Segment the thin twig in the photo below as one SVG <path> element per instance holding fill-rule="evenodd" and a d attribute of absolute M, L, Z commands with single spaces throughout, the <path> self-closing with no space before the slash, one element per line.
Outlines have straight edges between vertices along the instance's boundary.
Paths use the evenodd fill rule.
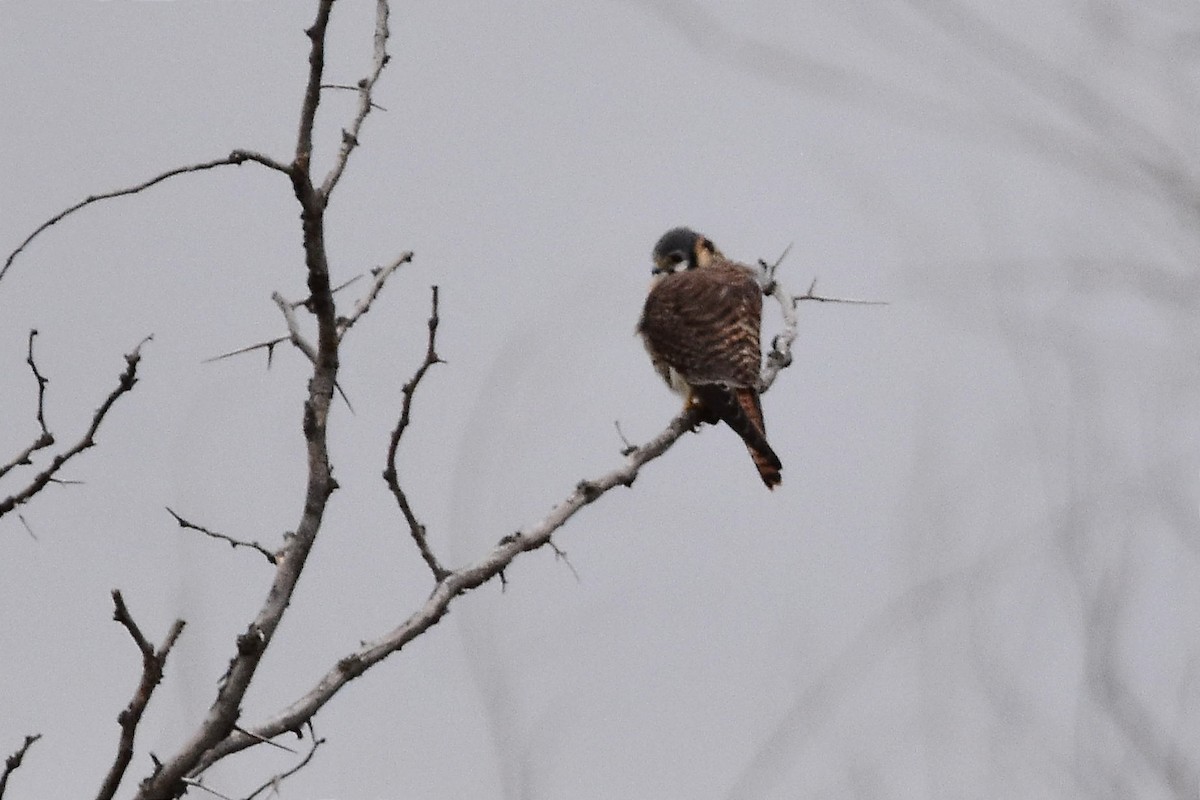
<path fill-rule="evenodd" d="M 252 800 L 259 794 L 269 788 L 277 792 L 280 784 L 285 780 L 298 772 L 310 763 L 319 747 L 325 743 L 326 739 L 317 737 L 312 721 L 308 719 L 306 723 L 312 743 L 311 747 L 306 755 L 299 763 L 285 771 L 274 776 L 249 794 L 242 800 Z"/>
<path fill-rule="evenodd" d="M 136 185 L 112 191 L 90 196 L 60 212 L 44 222 L 31 232 L 21 244 L 7 256 L 4 266 L 0 270 L 0 279 L 2 279 L 19 254 L 39 235 L 68 216 L 96 202 L 136 194 L 168 179 L 182 174 L 198 172 L 229 165 L 240 165 L 247 161 L 255 162 L 289 175 L 289 167 L 263 154 L 247 150 L 239 149 L 233 151 L 226 157 L 170 169 Z"/>
<path fill-rule="evenodd" d="M 401 266 L 412 261 L 413 253 L 408 250 L 386 266 L 372 270 L 373 282 L 369 290 L 356 304 L 353 312 L 347 317 L 338 319 L 339 340 L 343 338 L 348 331 L 364 315 L 368 312 L 372 304 L 378 296 L 388 278 Z"/>
<path fill-rule="evenodd" d="M 619 451 L 623 456 L 627 456 L 636 449 L 636 446 L 632 444 L 622 431 L 619 420 L 614 420 L 614 426 L 619 437 L 623 444 L 623 448 Z"/>
<path fill-rule="evenodd" d="M 28 341 L 28 349 L 26 362 L 29 366 L 38 385 L 38 394 L 36 418 L 41 430 L 39 436 L 30 444 L 5 465 L 0 466 L 0 478 L 15 467 L 31 464 L 30 456 L 36 451 L 52 445 L 55 440 L 48 428 L 46 423 L 44 410 L 45 392 L 48 381 L 40 372 L 34 359 L 33 350 L 34 339 L 38 333 L 36 329 L 32 329 L 29 334 Z"/>
<path fill-rule="evenodd" d="M 578 583 L 582 583 L 579 574 L 568 557 L 567 553 L 563 550 L 550 538 L 546 544 L 554 553 L 557 560 L 562 561 L 568 568 Z"/>
<path fill-rule="evenodd" d="M 44 436 L 52 439 L 45 420 L 44 409 L 45 392 L 48 381 L 40 372 L 36 364 L 33 351 L 34 339 L 39 332 L 35 329 L 31 329 L 28 338 L 28 349 L 26 362 L 30 368 L 38 386 L 37 420 Z"/>
<path fill-rule="evenodd" d="M 194 530 L 204 534 L 209 537 L 229 543 L 232 548 L 245 547 L 259 552 L 272 564 L 277 564 L 276 554 L 257 542 L 248 542 L 236 539 L 227 535 L 216 532 L 195 524 L 183 518 L 169 507 L 165 509 L 173 516 L 181 528 Z"/>
<path fill-rule="evenodd" d="M 401 412 L 396 427 L 391 433 L 383 477 L 395 499 L 408 525 L 412 536 L 422 557 L 433 574 L 435 581 L 441 581 L 449 572 L 440 563 L 428 545 L 425 526 L 417 519 L 399 482 L 396 466 L 397 451 L 402 437 L 409 424 L 412 402 L 418 386 L 429 369 L 442 361 L 436 352 L 436 333 L 439 322 L 438 308 L 439 300 L 438 287 L 434 285 L 431 289 L 431 312 L 428 321 L 428 337 L 425 358 L 412 377 L 402 388 L 403 399 Z"/>
<path fill-rule="evenodd" d="M 115 794 L 132 759 L 135 738 L 138 725 L 155 689 L 161 681 L 167 657 L 185 627 L 185 622 L 180 618 L 174 622 L 160 647 L 156 651 L 131 616 L 119 590 L 113 590 L 114 613 L 113 618 L 125 628 L 133 639 L 142 656 L 142 674 L 137 688 L 128 705 L 117 717 L 121 732 L 116 756 L 97 796 L 97 800 L 110 800 Z"/>
<path fill-rule="evenodd" d="M 68 449 L 54 457 L 49 466 L 35 476 L 25 489 L 0 501 L 0 517 L 28 501 L 55 479 L 56 473 L 69 461 L 77 455 L 95 445 L 95 435 L 110 409 L 121 396 L 131 390 L 137 381 L 137 368 L 141 358 L 141 347 L 152 338 L 147 336 L 129 353 L 125 355 L 126 368 L 119 377 L 117 386 L 105 399 L 93 415 L 90 425 L 80 440 Z"/>
<path fill-rule="evenodd" d="M 0 774 L 0 798 L 3 797 L 10 775 L 18 769 L 21 765 L 24 757 L 31 745 L 40 739 L 43 734 L 39 734 L 26 735 L 23 743 L 19 748 L 5 759 L 3 771 Z"/>
<path fill-rule="evenodd" d="M 386 49 L 389 32 L 388 20 L 389 12 L 389 3 L 385 0 L 377 0 L 372 65 L 370 74 L 357 83 L 359 104 L 356 115 L 348 129 L 343 130 L 340 150 L 333 166 L 321 186 L 320 193 L 323 198 L 328 199 L 345 170 L 351 153 L 359 145 L 358 137 L 365 119 L 372 109 L 372 91 L 383 70 L 390 59 Z"/>

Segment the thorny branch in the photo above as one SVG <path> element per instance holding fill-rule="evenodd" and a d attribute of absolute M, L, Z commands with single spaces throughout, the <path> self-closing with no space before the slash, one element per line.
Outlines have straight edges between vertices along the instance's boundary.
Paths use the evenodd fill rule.
<path fill-rule="evenodd" d="M 142 656 L 142 675 L 138 686 L 129 704 L 117 717 L 121 730 L 117 754 L 97 796 L 97 800 L 111 800 L 117 791 L 132 758 L 134 742 L 138 725 L 155 689 L 162 679 L 167 656 L 185 627 L 185 622 L 180 618 L 174 622 L 163 642 L 157 650 L 152 646 L 131 616 L 119 590 L 113 590 L 114 612 L 113 618 L 129 632 Z"/>
<path fill-rule="evenodd" d="M 402 388 L 403 399 L 401 412 L 396 427 L 391 433 L 383 476 L 407 523 L 418 550 L 433 574 L 435 581 L 440 581 L 449 573 L 438 560 L 428 545 L 425 526 L 417 519 L 399 482 L 396 467 L 397 451 L 402 437 L 409 424 L 412 401 L 418 386 L 429 369 L 442 361 L 436 353 L 436 332 L 439 324 L 438 307 L 439 296 L 437 285 L 431 288 L 431 312 L 428 321 L 428 337 L 425 358 L 412 377 Z"/>
<path fill-rule="evenodd" d="M 169 507 L 165 507 L 168 513 L 172 515 L 181 528 L 194 530 L 212 538 L 229 543 L 232 548 L 244 547 L 258 551 L 272 564 L 277 564 L 276 554 L 257 542 L 246 542 L 208 529 L 204 527 L 193 523 L 183 518 Z"/>
<path fill-rule="evenodd" d="M 25 735 L 23 744 L 14 752 L 5 759 L 3 771 L 0 771 L 0 799 L 4 795 L 10 775 L 21 766 L 24 757 L 30 746 L 41 738 L 41 734 Z"/>
<path fill-rule="evenodd" d="M 0 517 L 28 501 L 52 481 L 57 473 L 64 465 L 81 452 L 94 446 L 96 433 L 111 408 L 120 397 L 131 390 L 137 381 L 137 368 L 141 357 L 140 348 L 152 337 L 147 337 L 125 356 L 126 368 L 119 377 L 118 384 L 94 413 L 90 425 L 80 440 L 68 449 L 55 456 L 47 467 L 35 476 L 33 480 L 22 490 L 0 501 Z"/>
<path fill-rule="evenodd" d="M 38 385 L 38 394 L 36 418 L 39 424 L 41 431 L 38 437 L 7 464 L 0 466 L 0 478 L 17 466 L 25 466 L 31 464 L 30 456 L 36 451 L 52 445 L 55 441 L 46 424 L 44 412 L 45 391 L 49 380 L 41 375 L 34 359 L 33 350 L 34 339 L 38 333 L 35 329 L 30 331 L 28 339 L 28 350 L 26 362 L 29 366 Z"/>

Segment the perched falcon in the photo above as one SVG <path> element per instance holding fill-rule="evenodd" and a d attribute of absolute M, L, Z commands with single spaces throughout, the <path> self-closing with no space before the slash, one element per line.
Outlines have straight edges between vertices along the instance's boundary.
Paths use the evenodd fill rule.
<path fill-rule="evenodd" d="M 638 327 L 654 366 L 671 388 L 685 397 L 685 404 L 697 412 L 701 420 L 713 424 L 723 420 L 743 439 L 765 485 L 772 489 L 781 482 L 781 462 L 766 440 L 759 388 L 762 293 L 754 269 L 728 260 L 707 238 L 687 228 L 674 228 L 662 236 L 654 247 L 653 281 Z"/>

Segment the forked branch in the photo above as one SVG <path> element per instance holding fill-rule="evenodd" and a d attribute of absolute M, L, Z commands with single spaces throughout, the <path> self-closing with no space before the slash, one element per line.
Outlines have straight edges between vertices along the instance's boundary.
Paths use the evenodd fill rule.
<path fill-rule="evenodd" d="M 132 390 L 137 380 L 137 370 L 141 357 L 140 349 L 151 337 L 147 337 L 125 356 L 126 368 L 119 377 L 117 385 L 94 412 L 89 426 L 81 438 L 68 449 L 54 456 L 49 465 L 35 476 L 25 488 L 0 501 L 0 518 L 20 505 L 28 501 L 54 480 L 56 475 L 63 466 L 80 453 L 94 446 L 96 433 L 112 407 L 122 395 Z"/>
<path fill-rule="evenodd" d="M 174 622 L 163 642 L 157 650 L 152 646 L 131 616 L 119 590 L 113 590 L 114 619 L 126 629 L 138 648 L 142 658 L 142 672 L 140 681 L 128 706 L 117 717 L 121 730 L 117 753 L 97 796 L 97 800 L 111 800 L 119 787 L 133 755 L 134 742 L 138 725 L 156 687 L 161 681 L 167 657 L 184 628 L 185 622 L 179 618 Z"/>

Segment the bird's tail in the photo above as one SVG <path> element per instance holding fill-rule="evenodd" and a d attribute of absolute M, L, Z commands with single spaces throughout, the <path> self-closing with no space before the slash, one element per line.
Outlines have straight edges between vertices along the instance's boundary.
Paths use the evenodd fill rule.
<path fill-rule="evenodd" d="M 781 461 L 767 442 L 761 404 L 757 391 L 750 388 L 732 388 L 722 384 L 704 384 L 693 387 L 693 393 L 700 402 L 703 410 L 707 412 L 705 421 L 715 417 L 725 422 L 742 438 L 765 485 L 771 490 L 781 483 Z"/>

